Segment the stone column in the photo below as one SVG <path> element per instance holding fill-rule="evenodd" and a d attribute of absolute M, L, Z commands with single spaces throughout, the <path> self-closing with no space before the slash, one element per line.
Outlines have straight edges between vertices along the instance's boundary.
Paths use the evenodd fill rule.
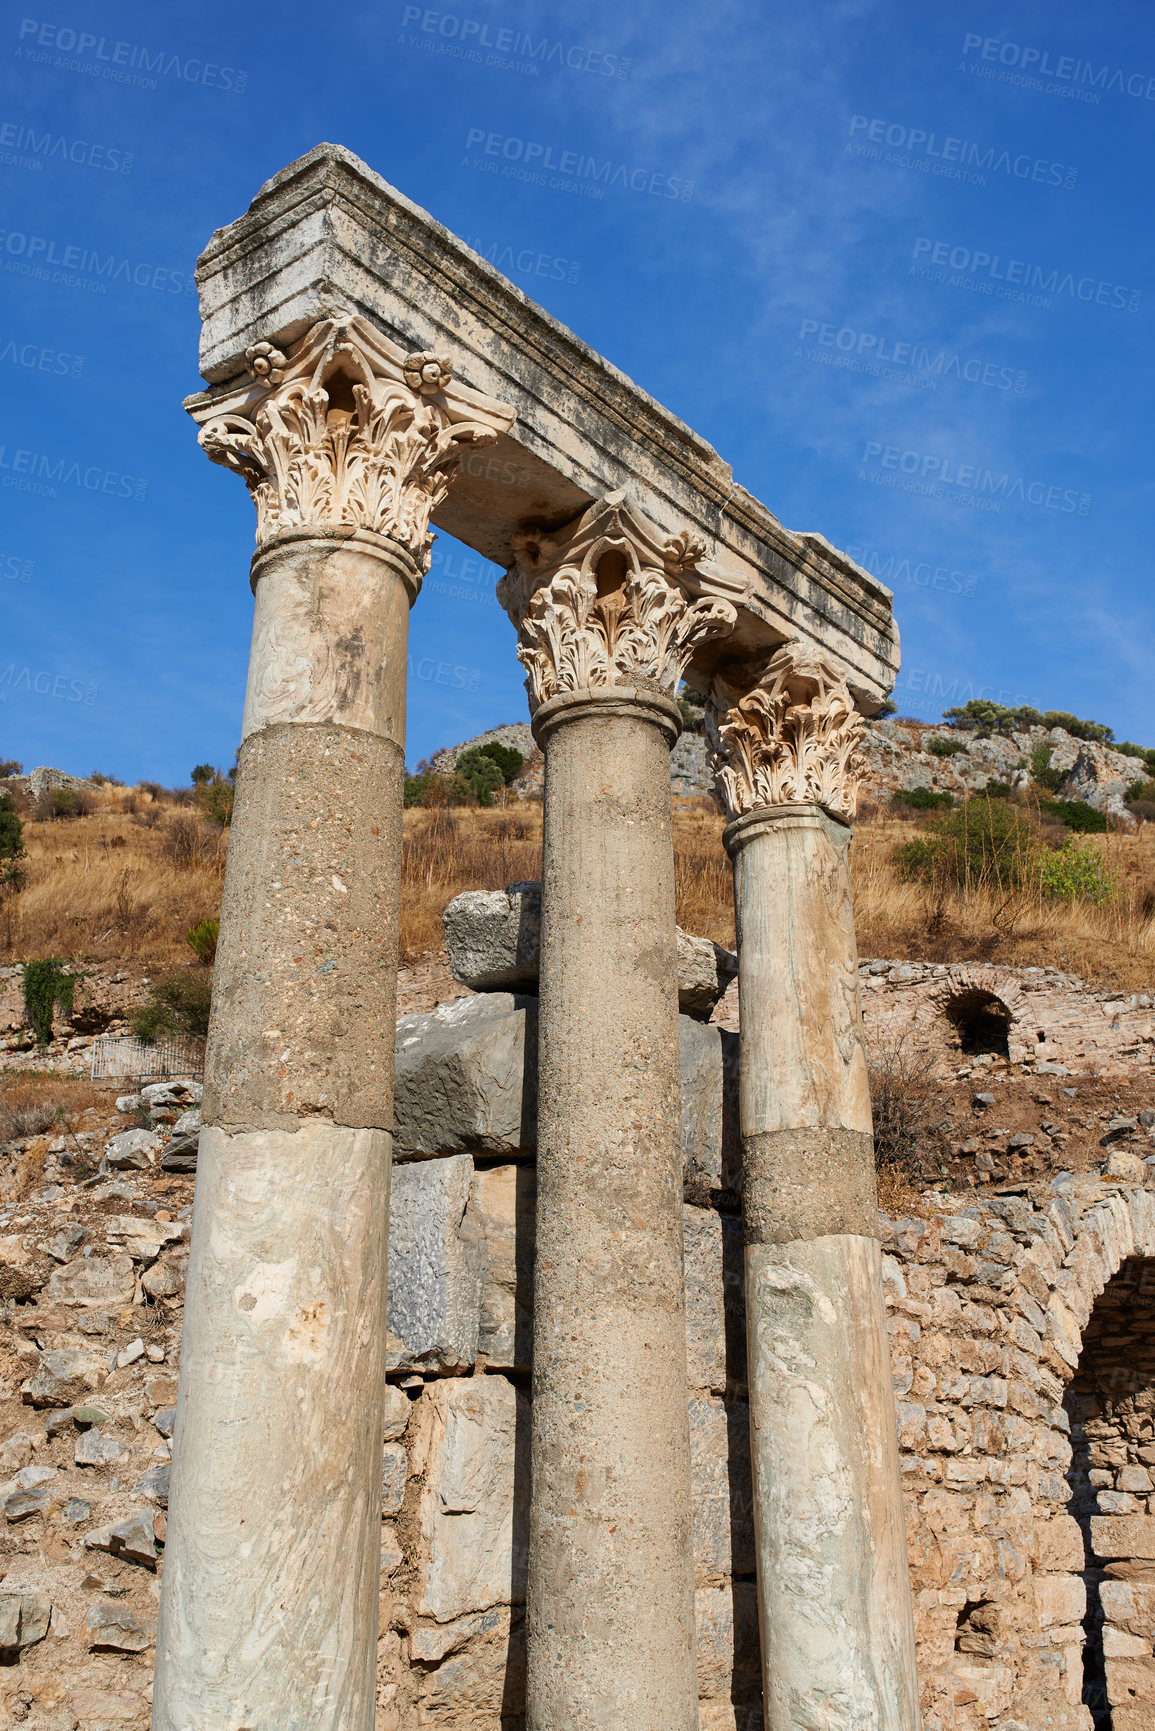
<path fill-rule="evenodd" d="M 748 1357 L 765 1716 L 768 1731 L 815 1725 L 882 1731 L 914 1731 L 920 1725 L 910 1582 L 889 1353 L 882 1293 L 870 1096 L 862 1037 L 848 859 L 862 722 L 837 666 L 796 640 L 778 650 L 758 686 L 741 698 L 716 679 L 710 723 L 717 783 L 732 820 L 724 839 L 733 860 L 739 947 L 742 1136 Z"/>
<path fill-rule="evenodd" d="M 403 356 L 357 318 L 315 326 L 287 356 L 265 341 L 248 352 L 250 379 L 233 392 L 191 400 L 206 454 L 243 474 L 258 508 L 254 628 L 214 987 L 157 1649 L 154 1731 L 239 1731 L 275 1725 L 317 1731 L 371 1731 L 375 1713 L 388 1221 L 408 614 L 429 559 L 429 513 L 445 495 L 461 447 L 510 424 L 507 411 L 452 386 L 445 364 L 432 355 Z"/>
<path fill-rule="evenodd" d="M 673 692 L 695 646 L 733 628 L 735 609 L 721 599 L 688 603 L 683 588 L 702 549 L 684 539 L 666 541 L 617 494 L 597 505 L 561 535 L 521 537 L 518 563 L 498 589 L 518 625 L 536 736 L 546 755 L 539 1053 L 537 1239 L 534 1308 L 527 1731 L 697 1731 L 697 1716 L 684 1288 L 675 925 L 669 751 L 681 727 Z"/>

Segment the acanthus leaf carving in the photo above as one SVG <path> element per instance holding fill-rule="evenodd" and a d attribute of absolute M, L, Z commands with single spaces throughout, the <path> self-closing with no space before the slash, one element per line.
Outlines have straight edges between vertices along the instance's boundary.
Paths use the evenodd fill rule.
<path fill-rule="evenodd" d="M 689 600 L 680 580 L 700 564 L 706 551 L 704 543 L 685 532 L 667 538 L 635 508 L 621 491 L 591 506 L 574 524 L 553 534 L 526 532 L 514 537 L 516 563 L 497 586 L 498 597 L 519 630 L 518 656 L 526 670 L 531 712 L 549 698 L 566 692 L 642 682 L 674 693 L 695 650 L 708 639 L 729 634 L 737 620 L 736 608 L 717 594 Z"/>
<path fill-rule="evenodd" d="M 716 678 L 706 713 L 706 728 L 716 788 L 731 819 L 761 806 L 812 802 L 849 821 L 855 811 L 859 783 L 868 768 L 859 748 L 864 724 L 848 688 L 843 670 L 830 656 L 797 638 L 780 645 L 757 684 L 743 696 Z"/>
<path fill-rule="evenodd" d="M 190 411 L 201 424 L 200 443 L 210 459 L 234 470 L 245 481 L 256 504 L 258 545 L 287 528 L 351 526 L 372 530 L 403 545 L 421 572 L 427 571 L 431 546 L 430 517 L 445 497 L 464 450 L 491 443 L 514 424 L 513 410 L 467 387 L 454 384 L 449 361 L 430 350 L 407 354 L 358 316 L 320 321 L 287 353 L 262 340 L 245 351 L 249 382 L 224 397 L 192 400 Z"/>

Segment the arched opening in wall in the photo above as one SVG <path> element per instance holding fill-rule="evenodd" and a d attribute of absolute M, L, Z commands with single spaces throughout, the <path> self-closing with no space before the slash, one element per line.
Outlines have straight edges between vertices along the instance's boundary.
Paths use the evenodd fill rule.
<path fill-rule="evenodd" d="M 1133 1731 L 1155 1723 L 1155 1518 L 1155 1336 L 1155 1262 L 1137 1258 L 1125 1262 L 1097 1301 L 1086 1329 L 1079 1363 L 1063 1402 L 1071 1427 L 1072 1460 L 1067 1475 L 1072 1495 L 1069 1510 L 1083 1531 L 1085 1601 L 1082 1699 L 1097 1731 Z"/>
<path fill-rule="evenodd" d="M 978 987 L 955 994 L 946 1004 L 944 1013 L 954 1027 L 962 1052 L 971 1055 L 987 1054 L 1009 1058 L 1009 1035 L 1012 1019 L 1010 1009 L 995 995 Z"/>

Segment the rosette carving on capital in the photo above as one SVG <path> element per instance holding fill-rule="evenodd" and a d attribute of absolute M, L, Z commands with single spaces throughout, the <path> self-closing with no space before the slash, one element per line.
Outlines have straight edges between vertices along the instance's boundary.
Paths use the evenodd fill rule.
<path fill-rule="evenodd" d="M 839 664 L 825 653 L 799 639 L 791 639 L 776 651 L 758 683 L 743 696 L 716 678 L 706 710 L 706 728 L 715 785 L 731 820 L 758 807 L 811 802 L 848 821 L 854 815 L 859 784 L 868 767 L 859 749 L 864 725 Z"/>
<path fill-rule="evenodd" d="M 297 344 L 281 349 L 264 340 L 246 350 L 246 383 L 225 396 L 192 398 L 186 406 L 201 426 L 199 441 L 208 457 L 242 476 L 256 504 L 258 545 L 287 528 L 353 526 L 371 530 L 401 544 L 424 573 L 432 544 L 429 519 L 445 497 L 465 449 L 489 444 L 513 425 L 514 412 L 502 404 L 453 381 L 449 361 L 430 350 L 408 354 L 358 316 L 318 322 Z"/>
<path fill-rule="evenodd" d="M 591 506 L 576 522 L 555 533 L 522 532 L 514 538 L 516 562 L 497 586 L 498 598 L 519 630 L 518 657 L 526 669 L 531 712 L 550 698 L 571 691 L 642 683 L 674 694 L 692 656 L 705 641 L 730 634 L 738 617 L 732 601 L 712 593 L 693 599 L 687 590 L 704 585 L 698 568 L 706 554 L 705 544 L 685 532 L 669 538 L 632 506 L 625 492 L 616 492 Z"/>

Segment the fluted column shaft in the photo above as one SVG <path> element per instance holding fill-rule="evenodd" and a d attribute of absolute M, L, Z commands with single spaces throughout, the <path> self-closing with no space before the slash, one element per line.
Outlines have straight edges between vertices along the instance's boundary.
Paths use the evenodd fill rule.
<path fill-rule="evenodd" d="M 679 731 L 678 707 L 666 694 L 617 687 L 557 696 L 537 710 L 533 729 L 546 754 L 539 1060 L 537 1245 L 535 1281 L 527 1718 L 528 1731 L 696 1731 L 698 1720 L 693 1617 L 690 1477 L 683 1269 L 679 1059 L 669 750 Z"/>
<path fill-rule="evenodd" d="M 786 803 L 749 809 L 729 826 L 724 839 L 734 861 L 741 1013 L 741 1122 L 748 1348 L 756 1541 L 767 1731 L 795 1731 L 800 1725 L 914 1731 L 920 1723 L 909 1573 L 885 1312 L 882 1299 L 870 1099 L 863 1047 L 848 863 L 850 828 L 814 803 Z"/>

